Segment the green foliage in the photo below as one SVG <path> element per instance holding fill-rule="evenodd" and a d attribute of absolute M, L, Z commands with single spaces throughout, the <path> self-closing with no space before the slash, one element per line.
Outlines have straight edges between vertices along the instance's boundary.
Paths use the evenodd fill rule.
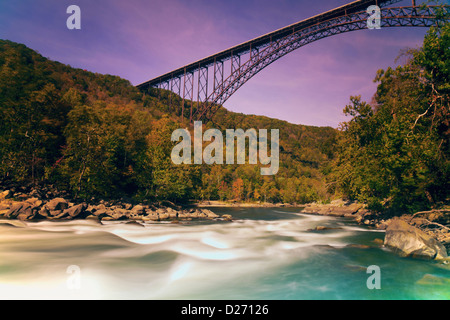
<path fill-rule="evenodd" d="M 2 122 L 0 129 L 0 155 L 1 161 L 0 172 L 1 176 L 17 180 L 45 181 L 55 183 L 83 197 L 98 195 L 103 196 L 111 196 L 126 191 L 132 191 L 134 178 L 130 171 L 138 154 L 146 148 L 145 137 L 149 132 L 132 126 L 133 120 L 142 125 L 138 128 L 150 128 L 150 118 L 142 115 L 145 111 L 141 104 L 141 94 L 127 81 L 114 76 L 94 74 L 50 61 L 22 45 L 7 41 L 0 41 L 0 110 Z"/>
<path fill-rule="evenodd" d="M 141 193 L 145 193 L 145 198 L 160 199 L 165 199 L 178 202 L 183 202 L 195 198 L 195 187 L 201 180 L 200 171 L 198 167 L 187 165 L 175 166 L 171 160 L 171 151 L 175 144 L 171 140 L 172 132 L 179 128 L 179 124 L 165 116 L 152 124 L 152 129 L 146 138 L 148 147 L 142 160 L 145 164 L 141 173 L 140 178 L 141 183 L 140 187 Z"/>
<path fill-rule="evenodd" d="M 342 125 L 338 146 L 339 151 L 334 174 L 340 190 L 349 198 L 367 202 L 375 209 L 386 209 L 396 212 L 421 210 L 441 204 L 447 200 L 450 180 L 449 138 L 450 132 L 449 82 L 450 68 L 450 26 L 448 23 L 438 28 L 431 28 L 425 39 L 422 49 L 408 51 L 409 59 L 407 63 L 394 69 L 380 70 L 375 79 L 378 85 L 374 103 L 370 104 L 361 101 L 360 97 L 351 97 L 351 104 L 344 109 L 344 113 L 353 118 Z"/>
<path fill-rule="evenodd" d="M 96 74 L 48 60 L 22 45 L 0 40 L 0 111 L 3 124 L 0 128 L 0 176 L 12 179 L 54 184 L 78 197 L 84 198 L 99 197 L 103 198 L 134 197 L 140 200 L 169 200 L 179 202 L 197 199 L 303 203 L 328 199 L 324 176 L 330 172 L 321 170 L 334 157 L 337 130 L 330 128 L 321 128 L 302 126 L 264 117 L 233 113 L 221 108 L 214 119 L 219 123 L 209 122 L 207 128 L 230 129 L 280 129 L 280 171 L 275 177 L 261 177 L 259 165 L 173 165 L 170 155 L 174 144 L 171 140 L 171 134 L 176 129 L 189 126 L 181 121 L 181 115 L 189 116 L 192 102 L 184 100 L 184 111 L 181 98 L 166 90 L 152 90 L 148 95 L 143 95 L 127 81 L 115 76 Z"/>

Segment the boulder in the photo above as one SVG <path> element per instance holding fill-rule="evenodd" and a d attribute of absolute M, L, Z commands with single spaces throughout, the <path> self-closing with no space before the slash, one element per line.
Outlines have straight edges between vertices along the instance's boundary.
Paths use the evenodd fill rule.
<path fill-rule="evenodd" d="M 25 207 L 17 216 L 17 219 L 23 221 L 27 220 L 31 220 L 35 218 L 38 212 L 38 208 L 34 207 L 31 204 L 30 206 L 26 205 L 26 209 Z"/>
<path fill-rule="evenodd" d="M 308 204 L 302 211 L 303 213 L 314 214 L 335 216 L 342 217 L 353 217 L 361 212 L 366 209 L 364 209 L 364 204 L 348 202 L 341 200 L 335 200 L 328 204 L 317 204 L 319 203 Z"/>
<path fill-rule="evenodd" d="M 145 208 L 141 205 L 137 205 L 135 206 L 130 210 L 134 213 L 135 213 L 139 215 L 144 215 L 145 213 Z"/>
<path fill-rule="evenodd" d="M 15 219 L 17 218 L 19 214 L 25 214 L 26 211 L 31 212 L 29 211 L 32 206 L 31 204 L 24 202 L 18 202 L 14 204 L 13 204 L 9 210 L 8 210 L 4 216 L 8 219 Z"/>
<path fill-rule="evenodd" d="M 207 218 L 211 219 L 215 219 L 219 217 L 219 216 L 210 210 L 208 209 L 202 209 L 202 211 L 207 217 Z"/>
<path fill-rule="evenodd" d="M 99 209 L 101 210 L 96 210 L 93 214 L 100 218 L 107 216 L 109 212 L 107 209 Z"/>
<path fill-rule="evenodd" d="M 86 209 L 99 219 L 103 219 L 102 218 L 107 216 L 108 215 L 108 211 L 104 204 L 99 204 L 101 205 L 94 206 L 90 206 Z"/>
<path fill-rule="evenodd" d="M 84 219 L 94 221 L 96 222 L 99 222 L 100 220 L 98 217 L 92 214 L 90 214 Z"/>
<path fill-rule="evenodd" d="M 2 208 L 4 209 L 0 208 L 0 219 L 5 217 L 6 213 L 9 211 L 9 207 L 8 209 Z"/>
<path fill-rule="evenodd" d="M 228 214 L 224 214 L 223 216 L 222 214 L 222 219 L 226 221 L 230 221 L 229 222 L 233 221 L 233 217 L 232 216 Z"/>
<path fill-rule="evenodd" d="M 0 203 L 0 218 L 3 217 L 7 218 L 5 216 L 9 211 L 11 207 L 14 203 L 7 200 L 5 200 Z"/>
<path fill-rule="evenodd" d="M 203 213 L 202 210 L 196 209 L 192 214 L 191 212 L 191 217 L 196 218 L 205 218 L 206 216 L 207 215 Z"/>
<path fill-rule="evenodd" d="M 170 218 L 173 219 L 179 218 L 178 217 L 178 211 L 175 210 L 169 207 L 168 209 L 167 207 L 167 213 L 168 213 Z"/>
<path fill-rule="evenodd" d="M 39 211 L 39 206 L 32 203 L 26 202 L 15 202 L 10 208 L 4 215 L 5 218 L 10 219 L 17 219 L 22 220 L 22 221 L 35 219 Z"/>
<path fill-rule="evenodd" d="M 143 216 L 135 212 L 129 212 L 127 216 L 128 219 L 131 220 L 140 221 L 146 216 Z"/>
<path fill-rule="evenodd" d="M 74 219 L 78 217 L 83 213 L 84 213 L 87 208 L 88 207 L 86 203 L 83 203 L 76 205 L 64 210 L 63 212 L 69 216 Z"/>
<path fill-rule="evenodd" d="M 9 199 L 13 197 L 13 192 L 9 190 L 7 190 L 0 193 L 0 201 L 2 200 Z"/>
<path fill-rule="evenodd" d="M 385 246 L 392 249 L 396 253 L 404 257 L 410 257 L 426 259 L 443 259 L 447 258 L 447 253 L 445 247 L 435 239 L 424 232 L 410 225 L 403 220 L 396 218 L 391 221 L 387 229 L 384 242 Z"/>
<path fill-rule="evenodd" d="M 158 214 L 163 214 L 167 213 L 167 210 L 166 210 L 162 208 L 157 208 L 155 212 Z"/>
<path fill-rule="evenodd" d="M 136 221 L 130 221 L 125 224 L 135 226 L 141 227 L 145 227 L 144 225 Z"/>
<path fill-rule="evenodd" d="M 310 213 L 324 215 L 328 215 L 342 217 L 346 216 L 350 217 L 352 216 L 362 209 L 363 209 L 364 205 L 357 203 L 348 203 L 342 200 L 335 200 L 328 204 L 320 204 L 314 203 L 308 205 L 301 211 L 305 213 Z"/>
<path fill-rule="evenodd" d="M 105 217 L 101 218 L 101 221 L 116 221 L 116 219 L 108 215 L 109 216 L 103 216 Z"/>
<path fill-rule="evenodd" d="M 46 207 L 45 205 L 43 206 L 42 206 L 38 213 L 41 216 L 45 218 L 48 218 L 50 216 L 50 212 L 49 211 Z"/>
<path fill-rule="evenodd" d="M 170 217 L 169 213 L 163 213 L 159 214 L 159 219 L 162 220 L 166 220 L 170 218 Z"/>
<path fill-rule="evenodd" d="M 151 212 L 146 216 L 142 217 L 142 221 L 159 221 L 160 219 L 159 215 L 155 212 L 151 211 L 153 212 Z"/>
<path fill-rule="evenodd" d="M 100 204 L 96 206 L 93 206 L 94 211 L 98 211 L 105 210 L 105 212 L 107 208 L 106 207 L 104 204 Z"/>
<path fill-rule="evenodd" d="M 63 217 L 64 213 L 63 215 L 64 211 L 62 210 L 49 210 L 45 204 L 40 210 L 38 213 L 39 213 L 39 215 L 47 219 L 51 220 L 55 220 L 59 218 Z"/>
<path fill-rule="evenodd" d="M 56 198 L 51 200 L 45 204 L 46 208 L 50 211 L 63 210 L 67 209 L 69 206 L 68 201 L 62 198 Z"/>
<path fill-rule="evenodd" d="M 114 220 L 123 220 L 128 219 L 129 213 L 130 212 L 125 209 L 118 208 L 114 210 L 112 210 L 107 212 L 108 216 L 112 218 Z"/>
<path fill-rule="evenodd" d="M 47 219 L 52 220 L 59 220 L 64 218 L 67 219 L 68 215 L 64 210 L 51 210 L 53 211 L 49 211 L 49 215 Z"/>
<path fill-rule="evenodd" d="M 29 198 L 24 202 L 26 202 L 34 206 L 35 207 L 40 207 L 42 205 L 43 201 L 38 199 L 39 198 Z"/>

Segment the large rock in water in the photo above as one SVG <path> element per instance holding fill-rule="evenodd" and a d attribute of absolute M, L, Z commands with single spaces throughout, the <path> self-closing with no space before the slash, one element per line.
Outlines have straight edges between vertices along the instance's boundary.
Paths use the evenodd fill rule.
<path fill-rule="evenodd" d="M 405 257 L 410 257 L 426 259 L 443 259 L 447 258 L 447 253 L 445 247 L 435 239 L 424 232 L 410 225 L 402 219 L 394 218 L 386 230 L 385 240 L 384 242 L 385 246 L 394 250 L 398 254 Z"/>

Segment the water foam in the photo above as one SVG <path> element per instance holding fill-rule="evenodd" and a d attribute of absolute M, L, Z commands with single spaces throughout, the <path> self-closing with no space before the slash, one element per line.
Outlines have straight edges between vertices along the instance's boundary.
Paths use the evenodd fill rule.
<path fill-rule="evenodd" d="M 94 298 L 109 299 L 122 298 L 179 299 L 214 298 L 283 297 L 296 297 L 309 291 L 318 294 L 337 294 L 337 284 L 329 282 L 335 272 L 347 272 L 338 264 L 361 265 L 367 260 L 373 264 L 372 258 L 358 255 L 365 252 L 347 247 L 349 240 L 372 231 L 348 223 L 344 220 L 336 218 L 293 213 L 290 217 L 284 211 L 282 218 L 269 220 L 238 219 L 232 223 L 193 223 L 189 225 L 163 224 L 148 224 L 141 226 L 119 223 L 110 223 L 103 225 L 87 221 L 25 223 L 19 227 L 0 226 L 0 292 L 12 292 L 11 297 L 16 296 L 27 299 L 46 297 L 66 298 L 77 297 L 77 293 L 67 290 L 65 269 L 70 265 L 78 265 L 82 271 L 83 279 L 81 291 L 87 299 Z M 323 232 L 310 231 L 319 225 L 337 227 Z M 389 255 L 386 251 L 380 250 L 380 254 Z"/>

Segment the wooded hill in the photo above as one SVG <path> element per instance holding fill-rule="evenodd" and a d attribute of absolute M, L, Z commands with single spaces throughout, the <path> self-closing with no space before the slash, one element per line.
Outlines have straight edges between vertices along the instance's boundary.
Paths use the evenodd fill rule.
<path fill-rule="evenodd" d="M 74 197 L 89 198 L 117 198 L 124 197 L 153 200 L 168 200 L 180 202 L 195 199 L 304 203 L 329 198 L 324 177 L 330 170 L 328 166 L 333 156 L 337 130 L 330 128 L 321 128 L 290 124 L 286 122 L 259 116 L 250 116 L 229 112 L 223 107 L 214 118 L 215 122 L 206 124 L 206 128 L 229 129 L 280 129 L 280 172 L 275 176 L 261 177 L 259 165 L 173 165 L 170 158 L 171 151 L 175 143 L 171 142 L 171 135 L 174 130 L 187 127 L 187 123 L 181 123 L 181 98 L 164 90 L 154 90 L 151 95 L 141 93 L 127 81 L 116 76 L 96 74 L 49 60 L 23 45 L 7 41 L 0 41 L 0 112 L 2 123 L 0 130 L 0 177 L 16 181 L 55 185 L 70 192 Z"/>

